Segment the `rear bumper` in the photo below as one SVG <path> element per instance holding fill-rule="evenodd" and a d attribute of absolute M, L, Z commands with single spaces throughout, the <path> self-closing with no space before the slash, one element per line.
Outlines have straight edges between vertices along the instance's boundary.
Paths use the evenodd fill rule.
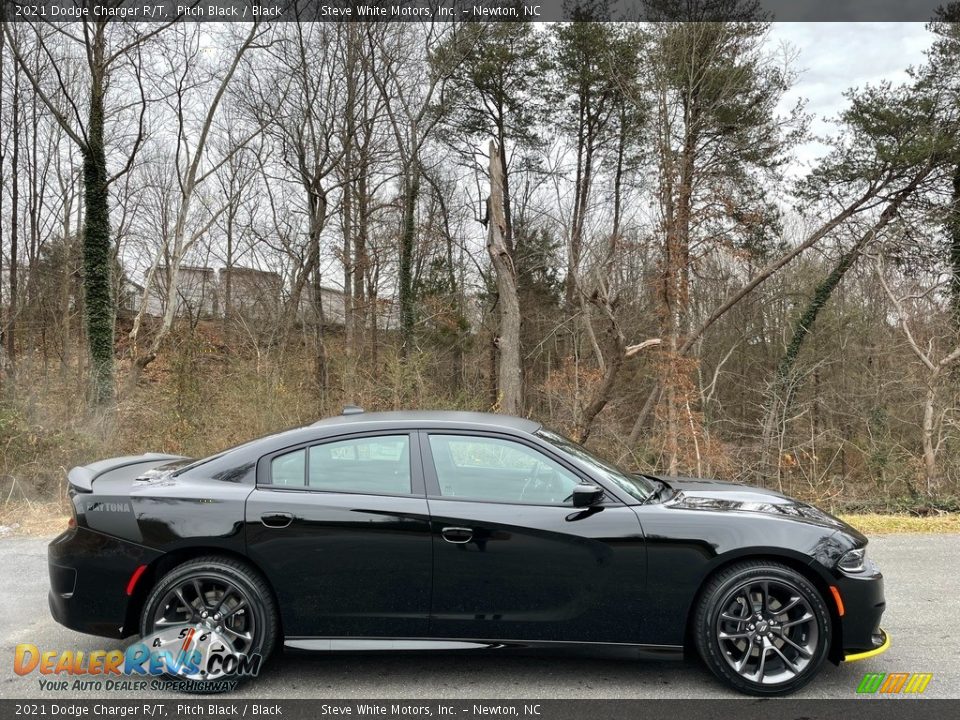
<path fill-rule="evenodd" d="M 141 546 L 106 536 L 85 528 L 72 528 L 54 539 L 48 546 L 48 565 L 50 580 L 48 599 L 51 614 L 57 622 L 73 630 L 104 637 L 121 638 L 136 632 L 136 628 L 124 628 L 130 598 L 126 595 L 126 587 L 131 575 L 140 565 L 152 562 L 159 554 Z"/>

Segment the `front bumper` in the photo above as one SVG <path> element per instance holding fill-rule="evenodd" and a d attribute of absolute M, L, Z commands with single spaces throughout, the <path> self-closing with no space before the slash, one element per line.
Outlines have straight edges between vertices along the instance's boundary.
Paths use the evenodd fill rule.
<path fill-rule="evenodd" d="M 889 646 L 889 636 L 879 626 L 886 607 L 883 576 L 874 562 L 868 561 L 863 571 L 855 574 L 838 573 L 834 583 L 842 600 L 843 612 L 840 621 L 842 644 L 842 660 L 864 659 L 885 651 Z"/>
<path fill-rule="evenodd" d="M 76 631 L 105 637 L 120 638 L 133 634 L 137 628 L 124 628 L 130 599 L 125 592 L 131 574 L 141 565 L 151 563 L 159 554 L 136 544 L 109 537 L 79 526 L 68 530 L 53 540 L 48 546 L 48 563 L 51 587 L 48 596 L 51 614 L 58 623 Z"/>
<path fill-rule="evenodd" d="M 891 644 L 891 638 L 887 632 L 880 628 L 878 639 L 879 643 L 874 649 L 856 653 L 849 653 L 844 656 L 844 662 L 854 662 L 867 659 L 883 653 L 887 651 Z"/>

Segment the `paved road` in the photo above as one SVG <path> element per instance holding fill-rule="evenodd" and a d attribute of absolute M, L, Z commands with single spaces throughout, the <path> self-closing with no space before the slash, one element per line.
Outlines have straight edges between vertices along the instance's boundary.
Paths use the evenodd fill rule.
<path fill-rule="evenodd" d="M 577 697 L 604 698 L 676 698 L 735 697 L 696 663 L 494 655 L 426 655 L 275 656 L 258 680 L 239 687 L 234 695 L 267 698 L 550 698 Z M 883 656 L 839 667 L 827 664 L 819 677 L 796 697 L 825 698 L 851 698 L 864 672 L 934 672 L 926 696 L 960 698 L 960 535 L 901 535 L 873 539 L 870 552 L 885 572 L 888 607 L 883 625 L 893 636 L 893 647 Z M 74 633 L 54 623 L 47 612 L 46 539 L 7 538 L 0 541 L 0 697 L 40 697 L 37 674 L 18 678 L 11 669 L 15 644 L 29 641 L 44 649 L 94 650 L 115 647 L 110 641 Z M 76 693 L 42 693 L 46 697 L 76 697 Z"/>

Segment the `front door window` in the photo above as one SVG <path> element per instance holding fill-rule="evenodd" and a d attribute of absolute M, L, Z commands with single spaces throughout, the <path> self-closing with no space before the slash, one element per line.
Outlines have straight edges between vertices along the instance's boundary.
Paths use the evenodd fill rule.
<path fill-rule="evenodd" d="M 431 434 L 429 440 L 441 493 L 444 498 L 485 501 L 489 502 L 549 505 L 564 505 L 575 487 L 581 482 L 577 476 L 539 451 L 521 443 L 497 438 Z"/>

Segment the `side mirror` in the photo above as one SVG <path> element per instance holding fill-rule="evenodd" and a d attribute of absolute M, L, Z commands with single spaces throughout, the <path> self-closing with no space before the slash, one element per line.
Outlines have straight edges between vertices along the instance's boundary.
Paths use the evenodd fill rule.
<path fill-rule="evenodd" d="M 576 485 L 572 492 L 572 496 L 573 506 L 578 508 L 587 507 L 597 504 L 602 500 L 604 494 L 604 490 L 596 485 L 588 484 Z"/>

